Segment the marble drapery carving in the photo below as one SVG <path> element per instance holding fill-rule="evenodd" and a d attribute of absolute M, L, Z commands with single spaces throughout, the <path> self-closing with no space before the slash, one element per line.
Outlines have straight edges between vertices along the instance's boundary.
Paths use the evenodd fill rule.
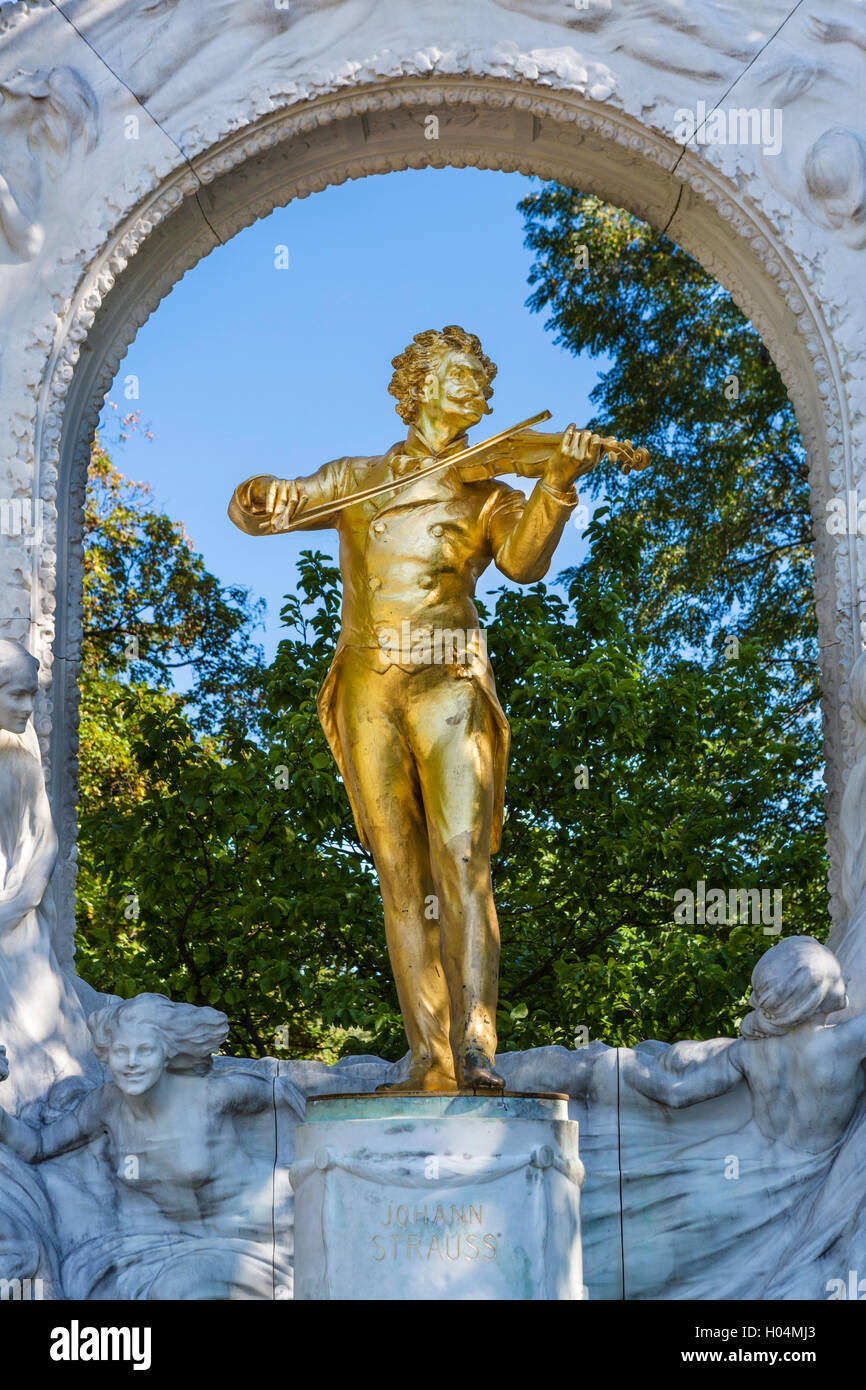
<path fill-rule="evenodd" d="M 0 640 L 0 1040 L 5 1045 L 14 1076 L 7 1084 L 7 1101 L 18 1105 L 43 1093 L 55 1080 L 81 1072 L 91 1052 L 84 1014 L 69 978 L 61 972 L 52 947 L 53 905 L 51 882 L 57 856 L 57 842 L 46 793 L 38 743 L 30 722 L 38 681 L 38 663 L 18 644 Z"/>

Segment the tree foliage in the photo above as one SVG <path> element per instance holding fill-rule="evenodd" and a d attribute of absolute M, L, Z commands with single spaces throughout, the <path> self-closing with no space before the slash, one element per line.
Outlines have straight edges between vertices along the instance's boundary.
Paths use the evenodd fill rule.
<path fill-rule="evenodd" d="M 585 350 L 611 359 L 591 396 L 598 410 L 591 427 L 645 444 L 652 452 L 652 468 L 626 479 L 607 461 L 586 482 L 589 495 L 624 502 L 647 544 L 627 594 L 628 607 L 659 653 L 675 658 L 683 643 L 706 650 L 720 627 L 743 634 L 786 667 L 797 714 L 814 713 L 817 703 L 816 629 L 807 462 L 794 414 L 780 377 L 756 331 L 723 288 L 679 247 L 624 211 L 560 185 L 547 185 L 522 201 L 527 244 L 533 251 L 531 309 L 547 313 L 546 324 L 561 345 L 576 354 Z"/>
<path fill-rule="evenodd" d="M 91 454 L 84 518 L 83 655 L 84 671 L 168 690 L 186 684 L 187 706 L 199 730 L 248 726 L 258 707 L 257 677 L 262 661 L 262 650 L 250 642 L 250 632 L 264 610 L 262 602 L 252 603 L 246 589 L 224 585 L 207 570 L 183 526 L 154 507 L 150 485 L 129 481 L 115 467 L 97 439 Z"/>

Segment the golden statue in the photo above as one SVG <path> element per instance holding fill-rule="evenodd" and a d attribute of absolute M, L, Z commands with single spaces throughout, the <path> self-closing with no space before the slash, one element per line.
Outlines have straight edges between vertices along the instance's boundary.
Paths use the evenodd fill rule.
<path fill-rule="evenodd" d="M 531 584 L 544 577 L 577 497 L 573 482 L 594 467 L 604 451 L 622 460 L 625 471 L 646 466 L 646 451 L 569 426 L 562 436 L 525 429 L 548 412 L 469 449 L 465 434 L 488 410 L 496 368 L 473 333 L 453 326 L 420 333 L 394 361 L 390 389 L 409 434 L 382 456 L 338 458 L 301 480 L 253 477 L 236 488 L 228 510 L 231 520 L 247 534 L 266 535 L 333 525 L 339 532 L 343 592 L 341 633 L 333 661 L 318 697 L 319 716 L 348 793 L 361 842 L 373 855 L 383 899 L 387 943 L 411 1055 L 410 1075 L 394 1089 L 411 1092 L 499 1089 L 505 1084 L 494 1069 L 500 940 L 490 878 L 490 854 L 499 848 L 510 729 L 499 703 L 473 600 L 477 580 L 491 562 L 512 581 Z M 539 478 L 529 499 L 496 477 L 505 471 Z"/>

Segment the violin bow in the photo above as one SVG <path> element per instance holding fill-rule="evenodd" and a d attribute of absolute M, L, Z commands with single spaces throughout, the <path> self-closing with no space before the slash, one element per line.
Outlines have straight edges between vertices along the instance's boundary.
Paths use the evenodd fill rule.
<path fill-rule="evenodd" d="M 448 467 L 462 464 L 492 447 L 537 424 L 551 418 L 551 411 L 545 410 L 459 452 L 439 459 L 429 467 L 405 475 L 300 512 L 281 529 L 281 533 L 298 529 L 307 522 L 324 518 L 348 506 L 363 502 L 388 492 L 393 492 L 414 484 Z M 610 456 L 622 459 L 626 465 L 625 470 L 644 468 L 650 460 L 646 449 L 634 449 L 629 441 L 622 443 L 611 437 L 602 440 L 603 450 Z"/>

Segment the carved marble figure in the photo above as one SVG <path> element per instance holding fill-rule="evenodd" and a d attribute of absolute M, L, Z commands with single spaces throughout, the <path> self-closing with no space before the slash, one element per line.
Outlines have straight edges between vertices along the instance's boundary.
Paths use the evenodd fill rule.
<path fill-rule="evenodd" d="M 0 83 L 0 231 L 12 255 L 1 259 L 29 261 L 37 255 L 44 244 L 44 230 L 40 222 L 42 189 L 46 176 L 57 178 L 76 145 L 89 152 L 96 142 L 97 106 L 95 95 L 87 82 L 72 68 L 60 66 L 34 72 L 19 72 Z"/>
<path fill-rule="evenodd" d="M 49 885 L 57 858 L 57 843 L 46 792 L 38 744 L 30 721 L 38 686 L 38 662 L 17 643 L 0 639 L 0 1040 L 5 1044 L 11 1065 L 10 1099 L 16 1106 L 41 1094 L 58 1078 L 81 1072 L 91 1049 L 82 1008 L 69 982 L 59 969 L 51 942 L 53 910 Z"/>
<path fill-rule="evenodd" d="M 866 1015 L 831 1025 L 827 1018 L 845 1008 L 848 1001 L 842 969 L 833 953 L 810 936 L 784 938 L 761 957 L 752 974 L 751 1011 L 742 1022 L 740 1039 L 672 1046 L 660 1067 L 637 1049 L 623 1071 L 631 1086 L 670 1107 L 688 1106 L 724 1092 L 744 1078 L 751 1093 L 756 1123 L 766 1138 L 812 1154 L 825 1154 L 838 1143 L 851 1120 L 866 1082 L 861 1066 L 866 1058 Z"/>
<path fill-rule="evenodd" d="M 859 15 L 850 23 L 811 13 L 805 20 L 809 38 L 823 47 L 790 46 L 766 58 L 756 69 L 766 99 L 785 108 L 785 139 L 781 156 L 764 159 L 769 180 L 818 225 L 837 234 L 846 245 L 858 251 L 866 244 L 866 132 L 838 124 L 838 103 L 833 94 L 850 82 L 859 83 L 866 43 L 866 26 Z M 816 105 L 823 108 L 816 121 Z"/>
<path fill-rule="evenodd" d="M 736 1106 L 725 1111 L 721 1133 L 709 1117 L 702 1135 L 699 1118 L 687 1164 L 682 1151 L 689 1132 L 684 1128 L 679 1140 L 677 1188 L 694 1184 L 667 1238 L 683 1251 L 677 1276 L 679 1298 L 748 1298 L 774 1278 L 787 1250 L 800 1236 L 805 1215 L 824 1187 L 862 1107 L 866 1085 L 866 1015 L 835 1022 L 847 1002 L 844 976 L 835 955 L 811 936 L 784 938 L 761 957 L 752 973 L 752 1010 L 743 1021 L 740 1038 L 674 1044 L 646 1043 L 620 1057 L 625 1096 L 632 1090 L 668 1109 L 690 1108 L 746 1086 L 751 1114 L 739 1117 Z M 663 1197 L 672 1201 L 664 1171 L 634 1185 L 643 1209 L 632 1220 L 651 1232 L 653 1207 Z M 646 1122 L 639 1127 L 625 1103 L 621 1120 L 632 1131 L 631 1162 L 655 1167 L 654 1144 L 645 1142 Z M 658 1296 L 652 1285 L 644 1296 Z"/>
<path fill-rule="evenodd" d="M 6 1281 L 5 1286 L 25 1297 L 24 1290 L 28 1290 L 31 1297 L 52 1298 L 60 1296 L 54 1215 L 48 1198 L 32 1169 L 7 1148 L 0 1146 L 0 1280 Z M 0 1083 L 8 1077 L 9 1067 L 5 1048 L 0 1044 Z"/>
<path fill-rule="evenodd" d="M 289 1255 L 275 1245 L 272 1228 L 274 1107 L 281 1104 L 302 1115 L 303 1098 L 290 1081 L 273 1081 L 251 1073 L 214 1070 L 211 1053 L 225 1040 L 229 1022 L 218 1010 L 170 1001 L 161 995 L 143 994 L 129 1001 L 115 1000 L 89 1017 L 96 1056 L 108 1066 L 112 1080 L 88 1091 L 69 1114 L 37 1127 L 0 1111 L 0 1139 L 28 1163 L 41 1163 L 102 1139 L 114 1184 L 114 1208 L 104 1214 L 100 1231 L 66 1255 L 60 1275 L 66 1297 L 94 1299 L 245 1299 L 274 1297 L 275 1281 L 291 1286 Z M 262 1117 L 272 1144 L 257 1154 L 254 1130 L 255 1117 Z"/>

